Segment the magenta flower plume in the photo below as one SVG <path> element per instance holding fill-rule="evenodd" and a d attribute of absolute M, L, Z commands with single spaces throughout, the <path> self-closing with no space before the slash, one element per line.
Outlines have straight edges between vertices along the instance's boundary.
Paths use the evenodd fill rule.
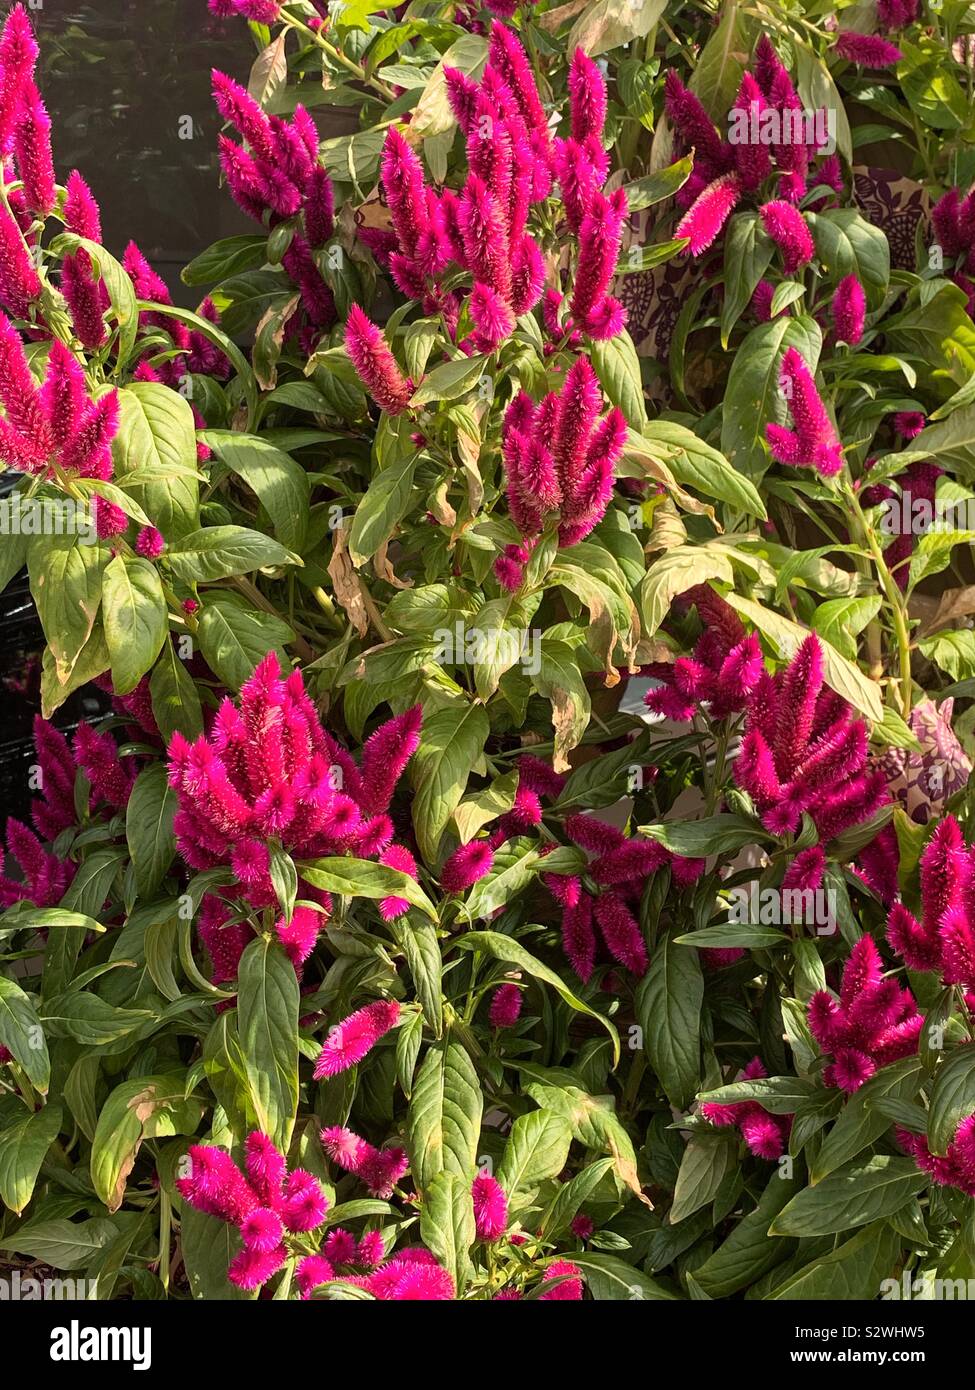
<path fill-rule="evenodd" d="M 53 209 L 56 198 L 54 167 L 51 145 L 51 120 L 34 82 L 26 82 L 21 91 L 20 108 L 14 131 L 13 147 L 18 170 L 22 179 L 23 195 L 27 208 L 38 217 L 45 218 Z"/>
<path fill-rule="evenodd" d="M 29 317 L 31 305 L 40 297 L 42 286 L 36 267 L 17 223 L 6 209 L 0 209 L 0 299 L 9 311 L 18 318 L 25 319 Z"/>
<path fill-rule="evenodd" d="M 686 147 L 695 149 L 695 168 L 701 162 L 707 166 L 707 173 L 712 176 L 727 171 L 723 167 L 730 149 L 726 152 L 712 121 L 698 99 L 683 85 L 675 70 L 668 70 L 665 79 L 665 106 L 670 125 Z"/>
<path fill-rule="evenodd" d="M 14 880 L 0 874 L 0 908 L 6 908 L 24 900 L 40 908 L 57 907 L 72 882 L 76 865 L 46 851 L 38 838 L 19 821 L 10 816 L 6 826 L 6 844 L 10 859 L 18 865 L 22 876 L 20 880 Z"/>
<path fill-rule="evenodd" d="M 593 920 L 593 897 L 584 891 L 575 903 L 564 907 L 562 916 L 561 933 L 563 950 L 572 968 L 583 983 L 588 983 L 594 968 L 597 944 Z"/>
<path fill-rule="evenodd" d="M 755 635 L 747 636 L 734 610 L 706 586 L 700 586 L 686 593 L 685 600 L 695 604 L 704 629 L 691 658 L 679 658 L 671 665 L 655 664 L 647 672 L 659 683 L 647 692 L 643 700 L 649 709 L 670 719 L 681 721 L 691 720 L 703 704 L 710 719 L 723 719 L 744 709 L 764 673 L 764 663 L 759 643 Z"/>
<path fill-rule="evenodd" d="M 787 1115 L 774 1115 L 768 1112 L 756 1101 L 746 1101 L 730 1104 L 705 1103 L 700 1106 L 701 1114 L 717 1127 L 737 1127 L 752 1155 L 771 1161 L 778 1159 L 785 1151 L 792 1125 L 792 1117 Z M 760 1058 L 756 1057 L 746 1065 L 741 1074 L 742 1081 L 764 1078 L 767 1072 Z"/>
<path fill-rule="evenodd" d="M 926 418 L 921 411 L 903 411 L 893 413 L 893 427 L 902 438 L 910 440 L 917 437 L 925 428 Z"/>
<path fill-rule="evenodd" d="M 333 1163 L 360 1178 L 373 1196 L 388 1199 L 392 1194 L 395 1185 L 407 1172 L 409 1164 L 405 1152 L 398 1148 L 378 1150 L 353 1132 L 340 1126 L 323 1129 L 320 1138 L 326 1154 Z"/>
<path fill-rule="evenodd" d="M 357 1011 L 332 1028 L 323 1046 L 314 1070 L 314 1078 L 318 1080 L 336 1075 L 361 1061 L 384 1035 L 395 1026 L 399 1018 L 400 1008 L 395 1001 L 380 1000 Z"/>
<path fill-rule="evenodd" d="M 36 830 L 45 839 L 53 841 L 61 831 L 75 824 L 77 819 L 74 801 L 74 789 L 77 771 L 75 760 L 66 737 L 50 723 L 36 715 L 32 727 L 40 780 L 41 796 L 34 801 L 32 808 L 32 820 Z"/>
<path fill-rule="evenodd" d="M 917 921 L 902 903 L 895 903 L 888 918 L 887 939 L 911 970 L 939 972 L 945 985 L 960 984 L 967 990 L 975 990 L 975 855 L 965 844 L 958 821 L 948 814 L 937 826 L 922 854 L 920 865 L 921 895 L 921 922 Z"/>
<path fill-rule="evenodd" d="M 882 26 L 888 30 L 894 30 L 902 28 L 916 21 L 918 14 L 918 0 L 878 0 L 877 7 L 878 19 Z"/>
<path fill-rule="evenodd" d="M 163 552 L 165 548 L 165 541 L 160 531 L 152 526 L 147 526 L 140 529 L 136 539 L 135 549 L 139 555 L 146 559 L 151 560 L 158 558 Z"/>
<path fill-rule="evenodd" d="M 414 880 L 418 880 L 418 869 L 413 855 L 405 846 L 394 844 L 389 846 L 379 855 L 379 862 L 385 866 L 407 875 Z M 380 913 L 385 921 L 393 921 L 407 913 L 411 904 L 408 900 L 396 895 L 392 895 L 380 900 Z"/>
<path fill-rule="evenodd" d="M 491 353 L 509 338 L 515 327 L 515 313 L 509 304 L 490 286 L 478 283 L 474 286 L 468 305 L 474 328 L 474 344 L 478 352 Z"/>
<path fill-rule="evenodd" d="M 474 1180 L 472 1188 L 476 1235 L 479 1240 L 494 1242 L 504 1234 L 508 1219 L 507 1198 L 503 1188 L 490 1174 L 480 1173 Z"/>
<path fill-rule="evenodd" d="M 786 274 L 791 274 L 811 260 L 814 253 L 814 243 L 803 215 L 791 204 L 783 200 L 774 200 L 765 204 L 759 209 L 765 231 L 782 253 L 783 269 Z"/>
<path fill-rule="evenodd" d="M 288 1259 L 286 1233 L 300 1234 L 315 1229 L 323 1221 L 328 1203 L 318 1181 L 309 1173 L 298 1169 L 288 1172 L 285 1159 L 267 1136 L 255 1131 L 247 1138 L 245 1149 L 246 1176 L 225 1151 L 209 1146 L 191 1146 L 188 1152 L 190 1174 L 177 1178 L 175 1185 L 181 1197 L 195 1208 L 238 1228 L 243 1246 L 228 1268 L 229 1281 L 246 1290 L 256 1289 L 269 1280 Z"/>
<path fill-rule="evenodd" d="M 303 1257 L 295 1269 L 295 1281 L 302 1299 L 306 1300 L 310 1299 L 315 1289 L 331 1281 L 334 1277 L 334 1270 L 327 1258 L 317 1255 Z"/>
<path fill-rule="evenodd" d="M 970 1115 L 961 1121 L 943 1156 L 931 1153 L 926 1134 L 916 1134 L 899 1127 L 895 1129 L 895 1136 L 898 1142 L 915 1160 L 919 1168 L 930 1175 L 938 1186 L 950 1186 L 958 1189 L 970 1197 L 975 1197 L 975 1115 Z"/>
<path fill-rule="evenodd" d="M 646 948 L 639 924 L 620 894 L 613 892 L 603 894 L 595 900 L 594 914 L 607 948 L 614 958 L 638 976 L 645 974 L 649 964 Z"/>
<path fill-rule="evenodd" d="M 605 80 L 598 66 L 581 48 L 577 48 L 572 56 L 568 77 L 571 117 L 571 131 L 573 139 L 581 143 L 591 136 L 601 137 L 605 123 L 607 108 L 607 94 Z"/>
<path fill-rule="evenodd" d="M 19 113 L 22 92 L 33 76 L 39 52 L 31 23 L 23 4 L 18 3 L 11 9 L 0 36 L 0 146 L 7 147 Z"/>
<path fill-rule="evenodd" d="M 81 723 L 76 731 L 73 748 L 74 756 L 78 766 L 83 770 L 91 785 L 91 806 L 103 803 L 113 810 L 121 810 L 126 807 L 136 775 L 131 758 L 121 759 L 115 741 L 110 733 L 97 734 L 88 724 Z"/>
<path fill-rule="evenodd" d="M 678 224 L 674 234 L 677 239 L 689 238 L 689 244 L 685 250 L 688 255 L 699 256 L 714 243 L 741 197 L 742 185 L 739 176 L 734 173 L 726 173 L 717 178 L 706 187 Z"/>
<path fill-rule="evenodd" d="M 853 31 L 840 31 L 835 38 L 834 50 L 839 56 L 860 66 L 876 69 L 890 68 L 903 59 L 903 54 L 895 45 L 878 36 L 861 34 Z"/>
<path fill-rule="evenodd" d="M 489 1021 L 492 1027 L 499 1029 L 513 1027 L 519 1018 L 522 1005 L 522 992 L 514 983 L 504 983 L 493 994 L 489 1008 Z"/>
<path fill-rule="evenodd" d="M 578 1266 L 570 1261 L 558 1259 L 550 1261 L 544 1268 L 544 1281 L 559 1279 L 558 1283 L 539 1294 L 539 1301 L 581 1301 L 583 1291 L 582 1272 Z"/>
<path fill-rule="evenodd" d="M 403 1249 L 372 1273 L 366 1280 L 365 1287 L 377 1299 L 383 1301 L 443 1301 L 455 1299 L 456 1293 L 453 1278 L 425 1249 Z"/>
<path fill-rule="evenodd" d="M 409 384 L 402 374 L 381 330 L 371 322 L 358 305 L 353 304 L 350 309 L 346 326 L 345 343 L 356 372 L 377 404 L 390 415 L 397 415 L 407 408 L 412 393 Z"/>
<path fill-rule="evenodd" d="M 473 840 L 459 847 L 448 859 L 441 870 L 440 879 L 442 890 L 447 893 L 459 893 L 465 891 L 481 879 L 490 871 L 493 861 L 493 851 L 486 840 Z"/>
<path fill-rule="evenodd" d="M 810 635 L 776 683 L 764 678 L 757 683 L 747 705 L 746 730 L 734 767 L 735 781 L 751 795 L 766 826 L 776 834 L 796 831 L 804 811 L 812 817 L 822 844 L 851 826 L 867 820 L 889 800 L 884 774 L 869 770 L 866 728 L 842 699 L 823 685 L 821 651 L 817 637 Z"/>
<path fill-rule="evenodd" d="M 796 891 L 803 893 L 817 890 L 822 884 L 826 866 L 825 854 L 821 846 L 813 845 L 797 854 L 787 869 L 782 882 L 783 892 Z"/>
<path fill-rule="evenodd" d="M 359 799 L 362 810 L 369 815 L 385 812 L 388 808 L 397 782 L 410 759 L 418 748 L 423 707 L 416 705 L 380 726 L 370 737 L 363 747 L 361 765 L 362 789 Z"/>
<path fill-rule="evenodd" d="M 833 301 L 832 310 L 836 339 L 855 347 L 862 339 L 865 321 L 866 299 L 862 284 L 856 276 L 852 274 L 842 279 L 836 289 Z"/>
<path fill-rule="evenodd" d="M 788 465 L 813 467 L 824 477 L 834 476 L 843 466 L 842 447 L 811 374 L 801 354 L 794 348 L 789 348 L 783 356 L 780 381 L 794 425 L 793 431 L 772 422 L 766 426 L 766 435 L 773 457 Z"/>
<path fill-rule="evenodd" d="M 882 961 L 873 940 L 865 935 L 854 946 L 844 967 L 839 1000 L 825 991 L 818 991 L 810 1000 L 808 1014 L 810 1030 L 823 1052 L 833 1058 L 822 1074 L 826 1085 L 854 1092 L 882 1066 L 915 1052 L 923 1019 L 910 992 L 902 989 L 891 979 L 884 979 Z"/>
<path fill-rule="evenodd" d="M 594 194 L 579 232 L 579 258 L 571 303 L 571 311 L 574 321 L 593 337 L 611 336 L 605 331 L 614 321 L 613 311 L 605 305 L 606 293 L 614 277 L 628 208 L 625 190 L 619 189 L 607 199 L 600 192 Z"/>

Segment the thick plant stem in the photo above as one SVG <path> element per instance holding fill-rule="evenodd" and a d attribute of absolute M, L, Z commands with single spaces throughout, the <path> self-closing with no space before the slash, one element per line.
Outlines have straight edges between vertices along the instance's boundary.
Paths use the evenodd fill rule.
<path fill-rule="evenodd" d="M 889 606 L 898 650 L 900 712 L 905 720 L 909 719 L 913 701 L 913 689 L 910 653 L 910 634 L 904 598 L 887 565 L 875 533 L 866 518 L 858 499 L 852 489 L 847 489 L 846 498 L 856 519 L 864 541 L 872 558 L 882 590 Z"/>

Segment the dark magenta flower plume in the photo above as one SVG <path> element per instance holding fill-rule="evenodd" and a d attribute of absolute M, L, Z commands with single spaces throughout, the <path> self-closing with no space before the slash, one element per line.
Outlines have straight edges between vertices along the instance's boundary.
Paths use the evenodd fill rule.
<path fill-rule="evenodd" d="M 379 406 L 389 415 L 398 415 L 407 408 L 412 394 L 411 386 L 400 370 L 381 330 L 371 322 L 358 305 L 352 304 L 346 324 L 345 341 L 347 350 L 358 375 L 369 393 Z"/>
<path fill-rule="evenodd" d="M 360 1009 L 330 1029 L 315 1065 L 314 1074 L 316 1080 L 332 1077 L 361 1061 L 384 1035 L 397 1025 L 400 1013 L 399 1005 L 394 1001 L 379 1000 Z"/>
<path fill-rule="evenodd" d="M 871 937 L 863 936 L 855 944 L 844 967 L 839 999 L 824 990 L 817 991 L 809 1002 L 808 1017 L 810 1030 L 823 1052 L 833 1058 L 822 1073 L 825 1084 L 850 1092 L 858 1090 L 880 1067 L 914 1053 L 924 1020 L 911 993 L 883 975 L 883 963 Z"/>
<path fill-rule="evenodd" d="M 767 1112 L 758 1101 L 746 1101 L 731 1104 L 707 1103 L 700 1106 L 700 1113 L 716 1127 L 737 1127 L 752 1155 L 768 1160 L 778 1159 L 785 1151 L 792 1125 L 792 1117 L 788 1115 L 775 1115 Z M 767 1073 L 761 1058 L 755 1057 L 742 1071 L 740 1080 L 747 1081 L 766 1077 Z"/>
<path fill-rule="evenodd" d="M 766 425 L 766 435 L 773 457 L 782 463 L 797 467 L 813 467 L 824 477 L 832 477 L 843 468 L 842 447 L 811 373 L 799 351 L 791 346 L 784 354 L 781 367 L 780 385 L 795 427 L 791 430 L 774 422 Z"/>
<path fill-rule="evenodd" d="M 855 275 L 851 274 L 842 279 L 836 289 L 832 306 L 833 323 L 837 340 L 844 342 L 851 346 L 857 346 L 863 337 L 866 307 L 866 299 L 862 284 Z"/>
<path fill-rule="evenodd" d="M 861 34 L 854 31 L 839 31 L 834 44 L 834 51 L 841 57 L 860 66 L 875 69 L 885 69 L 893 66 L 902 60 L 903 54 L 895 45 L 878 36 Z"/>

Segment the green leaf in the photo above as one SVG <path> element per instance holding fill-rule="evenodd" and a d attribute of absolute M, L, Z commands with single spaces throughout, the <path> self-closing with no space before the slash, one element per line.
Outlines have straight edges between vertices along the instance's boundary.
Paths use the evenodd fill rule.
<path fill-rule="evenodd" d="M 475 1222 L 471 1186 L 466 1177 L 450 1171 L 442 1171 L 434 1176 L 426 1188 L 420 1214 L 420 1234 L 423 1244 L 453 1276 L 458 1297 L 462 1296 L 471 1273 L 470 1249 L 475 1239 Z"/>
<path fill-rule="evenodd" d="M 894 1270 L 902 1242 L 887 1222 L 875 1222 L 830 1253 L 811 1262 L 774 1287 L 768 1296 L 769 1300 L 822 1301 L 844 1300 L 871 1301 L 878 1297 L 883 1279 Z"/>
<path fill-rule="evenodd" d="M 806 212 L 805 218 L 812 234 L 817 254 L 827 275 L 835 281 L 853 273 L 864 287 L 869 303 L 875 307 L 881 302 L 888 286 L 890 270 L 889 246 L 887 236 L 881 228 L 870 224 L 855 208 L 842 208 L 820 213 Z"/>
<path fill-rule="evenodd" d="M 441 836 L 464 793 L 471 770 L 480 758 L 490 729 L 488 716 L 482 705 L 453 702 L 424 721 L 420 736 L 420 744 L 410 766 L 415 794 L 412 809 L 413 822 L 420 851 L 427 863 L 435 862 Z"/>
<path fill-rule="evenodd" d="M 119 390 L 120 426 L 112 445 L 115 483 L 132 496 L 170 544 L 199 526 L 199 491 L 195 423 L 190 405 L 179 393 L 159 383 L 133 382 Z"/>
<path fill-rule="evenodd" d="M 771 260 L 775 247 L 765 230 L 757 212 L 751 211 L 738 214 L 731 219 L 725 237 L 725 291 L 721 319 L 722 348 L 726 349 L 731 331 L 750 301 Z"/>
<path fill-rule="evenodd" d="M 291 555 L 277 542 L 259 532 L 235 525 L 224 525 L 194 531 L 183 536 L 165 552 L 166 561 L 177 577 L 190 584 L 244 574 L 257 569 L 297 562 L 297 557 Z"/>
<path fill-rule="evenodd" d="M 43 1028 L 32 1000 L 15 982 L 0 974 L 0 1044 L 6 1047 L 24 1071 L 34 1088 L 42 1094 L 47 1094 L 50 1078 L 50 1060 Z"/>
<path fill-rule="evenodd" d="M 878 595 L 855 598 L 845 598 L 830 600 L 818 606 L 812 616 L 812 626 L 815 631 L 849 660 L 855 662 L 858 654 L 857 635 L 878 615 L 883 599 Z"/>
<path fill-rule="evenodd" d="M 759 21 L 745 13 L 741 0 L 728 0 L 722 7 L 720 21 L 708 38 L 692 73 L 689 86 L 714 121 L 723 121 L 734 100 L 752 49 L 752 40 Z"/>
<path fill-rule="evenodd" d="M 811 1168 L 810 1181 L 817 1183 L 857 1155 L 887 1132 L 890 1126 L 889 1118 L 873 1107 L 878 1100 L 913 1100 L 919 1089 L 921 1078 L 921 1061 L 915 1055 L 884 1067 L 848 1099 L 839 1117 L 827 1136 Z"/>
<path fill-rule="evenodd" d="M 158 889 L 173 858 L 175 851 L 173 820 L 177 806 L 176 794 L 169 785 L 165 764 L 157 763 L 144 768 L 136 778 L 126 809 L 126 839 L 133 864 L 140 896 L 149 900 Z"/>
<path fill-rule="evenodd" d="M 296 1118 L 298 1102 L 298 1036 L 299 986 L 293 965 L 279 944 L 260 936 L 245 948 L 238 969 L 238 1027 L 242 1060 L 259 1126 L 284 1152 L 288 1149 Z"/>
<path fill-rule="evenodd" d="M 610 1254 L 586 1250 L 581 1252 L 573 1251 L 571 1260 L 583 1270 L 589 1291 L 595 1301 L 678 1301 L 678 1296 L 661 1285 L 637 1268 Z"/>
<path fill-rule="evenodd" d="M 271 519 L 276 537 L 285 548 L 298 552 L 302 550 L 306 534 L 310 495 L 307 473 L 291 456 L 259 436 L 227 431 L 207 430 L 203 436 L 222 463 L 245 482 L 254 492 Z"/>
<path fill-rule="evenodd" d="M 679 483 L 693 488 L 706 497 L 720 500 L 761 519 L 766 519 L 766 509 L 758 490 L 749 479 L 732 467 L 724 455 L 703 441 L 691 430 L 676 422 L 658 419 L 647 424 L 641 437 L 653 448 L 659 449 L 671 471 Z"/>
<path fill-rule="evenodd" d="M 619 1038 L 614 1025 L 607 1019 L 574 995 L 561 978 L 555 972 L 538 960 L 515 939 L 498 932 L 488 931 L 466 932 L 455 944 L 461 949 L 483 951 L 492 958 L 520 968 L 555 989 L 563 1001 L 572 1009 L 596 1019 L 607 1032 L 613 1044 L 614 1065 L 619 1061 Z"/>
<path fill-rule="evenodd" d="M 722 415 L 721 450 L 733 467 L 757 484 L 767 469 L 770 457 L 765 442 L 765 427 L 770 422 L 787 424 L 788 405 L 779 385 L 782 358 L 789 347 L 795 347 L 802 355 L 811 371 L 815 371 L 823 337 L 816 323 L 806 315 L 794 317 L 781 317 L 759 325 L 751 330 L 738 348 L 725 389 Z"/>
<path fill-rule="evenodd" d="M 488 357 L 482 354 L 441 364 L 425 376 L 422 383 L 414 393 L 409 405 L 414 408 L 438 401 L 455 400 L 467 394 L 483 378 Z"/>
<path fill-rule="evenodd" d="M 565 1165 L 572 1140 L 571 1126 L 564 1116 L 545 1109 L 539 1109 L 519 1116 L 513 1123 L 496 1177 L 507 1195 L 510 1207 L 526 1206 L 524 1200 L 545 1180 L 556 1176 Z"/>
<path fill-rule="evenodd" d="M 674 1226 L 715 1199 L 728 1173 L 737 1165 L 737 1143 L 735 1138 L 726 1134 L 714 1135 L 692 1135 L 685 1148 L 677 1177 L 669 1220 Z"/>
<path fill-rule="evenodd" d="M 283 671 L 289 668 L 289 660 L 284 647 L 296 637 L 291 628 L 277 616 L 249 607 L 244 600 L 230 594 L 207 592 L 200 615 L 197 636 L 204 659 L 219 679 L 232 690 L 238 690 L 251 676 L 259 663 L 271 650 L 276 653 Z"/>
<path fill-rule="evenodd" d="M 673 196 L 687 181 L 693 169 L 693 156 L 686 156 L 661 170 L 625 185 L 630 213 L 643 210 Z"/>
<path fill-rule="evenodd" d="M 150 1075 L 126 1081 L 116 1087 L 101 1110 L 91 1150 L 90 1171 L 95 1192 L 111 1213 L 119 1209 L 124 1198 L 126 1181 L 134 1165 L 141 1145 L 146 1139 L 194 1133 L 203 1111 L 202 1103 L 187 1098 L 185 1073 L 178 1072 L 168 1075 Z"/>
<path fill-rule="evenodd" d="M 102 1217 L 75 1222 L 66 1219 L 32 1220 L 23 1224 L 12 1234 L 0 1241 L 0 1249 L 35 1258 L 47 1266 L 63 1271 L 87 1266 L 106 1244 L 118 1234 L 118 1228 L 112 1220 Z"/>
<path fill-rule="evenodd" d="M 791 1076 L 775 1076 L 731 1083 L 698 1096 L 700 1103 L 724 1105 L 736 1104 L 747 1101 L 755 1101 L 772 1114 L 793 1114 L 799 1105 L 813 1096 L 821 1094 L 810 1081 Z"/>
<path fill-rule="evenodd" d="M 784 1177 L 782 1171 L 774 1170 L 755 1209 L 741 1219 L 726 1238 L 703 1263 L 695 1268 L 695 1278 L 711 1298 L 727 1298 L 753 1283 L 788 1256 L 792 1248 L 790 1242 L 769 1240 L 768 1226 L 798 1189 L 798 1181 Z"/>
<path fill-rule="evenodd" d="M 180 278 L 186 286 L 212 285 L 229 276 L 262 266 L 266 260 L 267 239 L 265 235 L 245 234 L 222 239 L 214 243 L 183 268 Z"/>
<path fill-rule="evenodd" d="M 782 930 L 744 924 L 730 924 L 704 928 L 674 937 L 675 943 L 699 948 L 721 948 L 740 947 L 748 949 L 764 949 L 788 946 L 792 941 Z"/>
<path fill-rule="evenodd" d="M 433 921 L 437 920 L 436 909 L 418 883 L 410 876 L 380 864 L 344 856 L 336 856 L 306 862 L 299 865 L 301 876 L 314 886 L 328 892 L 348 897 L 365 897 L 376 900 L 391 896 L 404 898 L 422 911 Z"/>
<path fill-rule="evenodd" d="M 625 0 L 590 0 L 572 28 L 566 41 L 566 52 L 573 53 L 578 46 L 591 57 L 631 42 L 649 33 L 666 8 L 666 0 L 644 0 L 638 7 Z"/>
<path fill-rule="evenodd" d="M 153 670 L 150 680 L 150 692 L 153 714 L 160 731 L 167 742 L 174 732 L 179 731 L 191 741 L 202 733 L 203 723 L 200 701 L 193 681 L 171 640 L 164 644 L 162 655 Z"/>
<path fill-rule="evenodd" d="M 414 1181 L 424 1198 L 435 1177 L 442 1172 L 454 1173 L 469 1185 L 475 1174 L 483 1101 L 480 1083 L 466 1049 L 448 1037 L 429 1048 L 415 1081 L 407 1115 L 406 1138 Z"/>
<path fill-rule="evenodd" d="M 58 680 L 63 684 L 68 680 L 76 663 L 92 632 L 101 601 L 103 576 L 109 557 L 108 548 L 101 544 L 91 544 L 77 535 L 67 535 L 38 538 L 30 548 L 28 559 L 31 590 L 46 638 L 54 658 Z"/>
<path fill-rule="evenodd" d="M 924 656 L 945 671 L 956 681 L 967 679 L 975 675 L 975 633 L 970 629 L 948 629 L 918 641 L 918 647 Z"/>
<path fill-rule="evenodd" d="M 928 1176 L 918 1169 L 913 1159 L 876 1155 L 865 1162 L 851 1163 L 826 1177 L 820 1183 L 797 1194 L 774 1220 L 769 1231 L 769 1235 L 818 1236 L 841 1232 L 873 1222 L 898 1210 L 928 1182 Z"/>
<path fill-rule="evenodd" d="M 390 929 L 403 952 L 413 980 L 416 996 L 425 1017 L 436 1037 L 441 1037 L 443 1030 L 442 977 L 442 955 L 436 928 L 432 922 L 425 920 L 412 920 L 407 916 L 390 924 Z"/>
<path fill-rule="evenodd" d="M 690 588 L 713 579 L 730 585 L 734 578 L 731 563 L 727 556 L 717 551 L 709 551 L 699 546 L 676 546 L 663 552 L 651 565 L 641 586 L 639 604 L 643 625 L 643 636 L 649 638 L 656 632 L 668 614 L 673 599 Z"/>
<path fill-rule="evenodd" d="M 961 1121 L 975 1111 L 975 1045 L 968 1044 L 957 1048 L 948 1055 L 937 1071 L 931 1096 L 928 1120 L 928 1140 L 933 1153 L 942 1155 L 946 1153 Z"/>
<path fill-rule="evenodd" d="M 349 538 L 349 553 L 355 565 L 359 566 L 372 557 L 390 537 L 408 509 L 417 459 L 415 454 L 402 460 L 393 462 L 374 477 L 356 510 Z"/>
<path fill-rule="evenodd" d="M 628 424 L 638 432 L 643 432 L 648 422 L 639 363 L 635 347 L 629 333 L 624 330 L 612 338 L 592 342 L 591 359 L 602 387 L 610 402 L 621 410 Z"/>
<path fill-rule="evenodd" d="M 118 696 L 130 693 L 157 659 L 168 630 L 168 607 L 157 570 L 149 561 L 139 557 L 118 555 L 106 567 L 103 578 L 103 625 L 111 659 L 113 688 Z"/>
<path fill-rule="evenodd" d="M 0 1131 L 0 1198 L 9 1209 L 19 1215 L 30 1201 L 40 1169 L 48 1150 L 60 1131 L 62 1114 L 60 1105 L 53 1104 Z"/>
<path fill-rule="evenodd" d="M 239 1250 L 241 1242 L 236 1228 L 214 1217 L 196 1210 L 187 1202 L 183 1202 L 180 1224 L 181 1247 L 192 1298 L 200 1300 L 229 1301 L 248 1301 L 258 1298 L 260 1290 L 246 1292 L 230 1282 L 227 1277 L 228 1266 Z"/>
<path fill-rule="evenodd" d="M 696 953 L 679 950 L 673 938 L 664 936 L 658 940 L 648 972 L 640 982 L 635 995 L 635 1013 L 643 1030 L 644 1050 L 672 1105 L 683 1108 L 697 1091 L 700 1077 L 700 1025 L 704 988 L 699 959 Z"/>

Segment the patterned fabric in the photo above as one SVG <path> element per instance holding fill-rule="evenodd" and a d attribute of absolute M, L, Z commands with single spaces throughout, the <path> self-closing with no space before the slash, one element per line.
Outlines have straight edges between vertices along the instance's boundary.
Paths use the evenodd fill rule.
<path fill-rule="evenodd" d="M 948 698 L 939 706 L 929 699 L 916 706 L 911 714 L 910 726 L 921 745 L 921 750 L 890 749 L 878 763 L 887 775 L 891 794 L 915 822 L 925 824 L 939 816 L 948 798 L 964 787 L 972 771 L 972 764 L 952 730 L 953 699 Z"/>

